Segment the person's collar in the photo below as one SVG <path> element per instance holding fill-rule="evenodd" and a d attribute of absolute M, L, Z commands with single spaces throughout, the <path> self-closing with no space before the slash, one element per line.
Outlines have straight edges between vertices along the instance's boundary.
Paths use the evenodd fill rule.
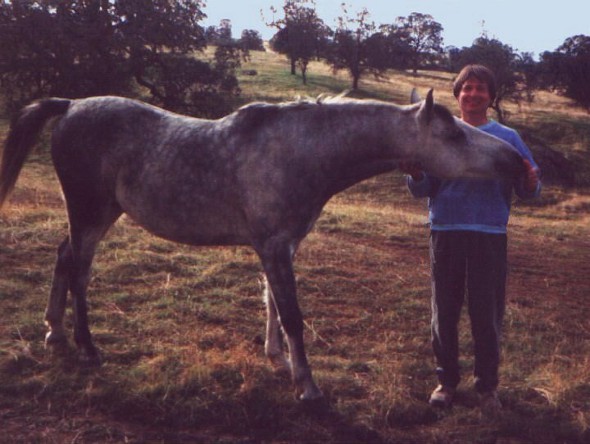
<path fill-rule="evenodd" d="M 486 122 L 482 124 L 477 126 L 478 129 L 486 129 L 496 123 L 495 122 L 493 119 L 488 119 L 487 122 Z"/>

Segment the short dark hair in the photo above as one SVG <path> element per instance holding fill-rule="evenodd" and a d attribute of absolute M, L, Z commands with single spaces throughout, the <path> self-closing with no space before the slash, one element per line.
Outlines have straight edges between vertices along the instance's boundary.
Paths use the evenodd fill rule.
<path fill-rule="evenodd" d="M 471 64 L 465 66 L 459 73 L 454 81 L 453 88 L 453 94 L 457 99 L 463 86 L 469 77 L 474 77 L 487 84 L 492 104 L 496 97 L 496 81 L 494 73 L 490 69 L 483 65 L 475 64 Z"/>

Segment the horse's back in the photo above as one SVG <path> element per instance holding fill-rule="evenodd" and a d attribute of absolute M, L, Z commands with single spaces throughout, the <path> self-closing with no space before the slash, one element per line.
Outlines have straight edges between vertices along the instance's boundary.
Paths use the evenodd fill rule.
<path fill-rule="evenodd" d="M 99 143 L 107 143 L 119 137 L 138 138 L 142 140 L 150 136 L 150 131 L 158 131 L 159 126 L 168 113 L 160 109 L 141 102 L 120 97 L 104 96 L 73 100 L 67 112 L 60 120 L 54 130 L 53 143 L 58 145 L 58 149 L 67 149 L 67 145 L 71 146 L 80 143 L 95 145 Z"/>

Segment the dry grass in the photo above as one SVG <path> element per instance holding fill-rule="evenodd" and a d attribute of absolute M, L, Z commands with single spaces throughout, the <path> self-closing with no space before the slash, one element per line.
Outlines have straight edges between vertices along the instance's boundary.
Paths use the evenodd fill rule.
<path fill-rule="evenodd" d="M 66 221 L 57 184 L 46 151 L 40 151 L 26 165 L 10 204 L 0 216 L 0 415 L 5 442 L 436 442 L 585 443 L 590 437 L 590 308 L 587 299 L 590 282 L 590 195 L 587 189 L 546 188 L 542 199 L 535 204 L 516 203 L 511 224 L 507 318 L 500 394 L 506 413 L 496 424 L 480 423 L 470 379 L 471 345 L 466 318 L 462 330 L 464 380 L 454 409 L 443 412 L 432 410 L 425 401 L 434 383 L 429 337 L 429 277 L 425 202 L 410 199 L 399 174 L 388 174 L 366 181 L 335 197 L 299 250 L 296 262 L 300 300 L 306 319 L 306 343 L 316 378 L 326 395 L 328 408 L 307 407 L 294 399 L 289 382 L 273 374 L 263 355 L 264 312 L 260 294 L 260 267 L 253 252 L 246 248 L 191 248 L 158 240 L 123 217 L 100 246 L 90 290 L 90 314 L 94 336 L 106 362 L 99 370 L 79 367 L 73 354 L 54 358 L 43 351 L 43 310 L 49 289 L 55 249 L 66 232 Z M 241 78 L 244 99 L 278 101 L 302 95 L 337 93 L 349 86 L 344 73 L 334 78 L 326 66 L 312 64 L 307 88 L 288 72 L 286 63 L 272 54 L 254 53 L 250 66 L 260 74 Z M 449 75 L 392 73 L 387 80 L 367 79 L 361 83 L 362 95 L 404 102 L 414 84 L 422 91 L 434 84 L 438 100 L 453 106 Z M 527 117 L 532 126 L 545 113 L 552 113 L 556 122 L 586 118 L 559 98 L 542 94 L 542 103 L 532 106 Z M 588 144 L 574 148 L 588 153 Z"/>

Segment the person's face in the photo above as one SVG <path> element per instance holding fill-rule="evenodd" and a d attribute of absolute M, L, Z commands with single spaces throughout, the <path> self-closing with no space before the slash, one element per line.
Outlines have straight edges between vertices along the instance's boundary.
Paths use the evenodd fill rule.
<path fill-rule="evenodd" d="M 485 116 L 488 108 L 491 103 L 491 99 L 487 83 L 484 82 L 474 77 L 470 77 L 464 82 L 457 98 L 462 115 L 474 115 Z"/>

